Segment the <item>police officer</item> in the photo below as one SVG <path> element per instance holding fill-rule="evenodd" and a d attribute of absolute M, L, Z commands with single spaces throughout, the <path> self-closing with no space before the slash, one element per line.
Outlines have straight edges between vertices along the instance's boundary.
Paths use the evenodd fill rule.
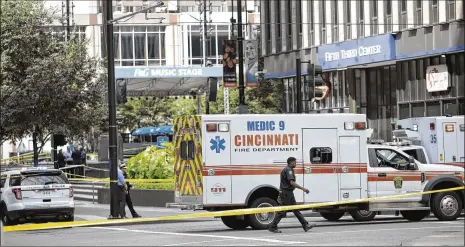
<path fill-rule="evenodd" d="M 130 188 L 131 190 L 132 186 L 127 180 L 126 182 L 127 188 L 126 199 L 126 203 L 130 211 L 133 218 L 138 218 L 142 217 L 138 214 L 137 213 L 134 208 L 133 205 L 130 193 Z M 126 170 L 126 164 L 122 164 L 120 168 L 121 169 L 123 173 L 124 179 L 128 179 L 128 176 Z"/>
<path fill-rule="evenodd" d="M 122 218 L 127 218 L 126 215 L 125 209 L 126 205 L 126 196 L 128 192 L 127 189 L 127 184 L 126 184 L 123 172 L 119 166 L 118 168 L 118 178 L 119 198 L 119 216 Z M 121 165 L 120 161 L 118 159 L 118 165 Z"/>
<path fill-rule="evenodd" d="M 296 205 L 296 201 L 293 192 L 295 188 L 301 189 L 308 194 L 309 190 L 297 184 L 296 181 L 294 169 L 296 166 L 296 158 L 290 156 L 287 160 L 287 165 L 282 171 L 280 175 L 280 193 L 278 197 L 278 203 L 283 206 Z M 282 219 L 286 214 L 285 210 L 277 213 L 272 223 L 270 224 L 269 231 L 275 233 L 281 233 L 277 226 Z M 304 217 L 299 211 L 295 210 L 293 212 L 298 219 L 302 226 L 305 232 L 306 232 L 315 226 L 315 224 L 310 224 L 306 221 Z"/>

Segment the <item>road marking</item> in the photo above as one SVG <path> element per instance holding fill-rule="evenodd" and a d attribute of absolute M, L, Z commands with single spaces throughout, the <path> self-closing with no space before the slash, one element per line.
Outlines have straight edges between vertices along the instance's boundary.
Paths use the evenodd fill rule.
<path fill-rule="evenodd" d="M 460 224 L 464 224 L 464 222 L 456 221 L 458 222 L 445 222 L 440 221 L 436 222 L 432 222 L 432 223 L 447 224 L 457 224 L 455 225 Z"/>
<path fill-rule="evenodd" d="M 428 227 L 408 228 L 399 228 L 379 229 L 361 230 L 351 231 L 347 231 L 327 232 L 313 232 L 302 234 L 292 234 L 280 235 L 284 237 L 285 237 L 305 235 L 311 235 L 332 234 L 338 234 L 338 235 L 342 233 L 352 233 L 369 232 L 388 231 L 393 231 L 410 230 L 414 230 L 431 229 L 444 228 L 439 226 L 437 227 Z M 462 228 L 463 230 L 463 226 L 448 226 L 451 228 Z M 315 229 L 319 226 L 316 227 L 312 229 Z"/>
<path fill-rule="evenodd" d="M 274 243 L 278 243 L 285 244 L 283 243 L 292 244 L 305 244 L 305 242 L 295 241 L 284 241 L 275 239 L 251 238 L 244 237 L 228 236 L 219 235 L 199 234 L 188 233 L 168 232 L 161 232 L 153 231 L 139 230 L 123 228 L 103 227 L 93 227 L 91 228 L 98 229 L 110 230 L 121 231 L 129 232 L 142 233 L 154 234 L 167 235 L 183 236 L 198 237 L 203 237 L 224 239 L 239 240 L 259 241 L 264 242 Z"/>
<path fill-rule="evenodd" d="M 176 246 L 189 245 L 203 243 L 208 243 L 224 241 L 226 240 L 222 239 L 221 240 L 217 240 L 203 241 L 189 242 L 173 244 L 165 245 L 163 246 Z M 225 246 L 223 243 L 222 246 Z"/>

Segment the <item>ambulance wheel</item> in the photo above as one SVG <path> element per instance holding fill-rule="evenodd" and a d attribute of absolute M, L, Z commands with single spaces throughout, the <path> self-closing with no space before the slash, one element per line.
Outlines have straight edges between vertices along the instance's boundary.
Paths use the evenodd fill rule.
<path fill-rule="evenodd" d="M 346 213 L 344 212 L 320 212 L 320 215 L 325 219 L 329 221 L 337 221 Z"/>
<path fill-rule="evenodd" d="M 261 230 L 268 229 L 271 223 L 274 219 L 277 213 L 273 212 L 268 212 L 270 213 L 265 213 L 246 215 L 247 219 L 247 220 L 252 228 L 256 230 Z M 268 197 L 261 197 L 256 199 L 255 199 L 250 206 L 250 208 L 275 207 L 279 204 L 274 200 Z"/>
<path fill-rule="evenodd" d="M 349 211 L 349 213 L 355 221 L 370 221 L 374 219 L 377 213 L 377 212 L 368 211 L 364 210 L 355 210 L 353 211 Z"/>
<path fill-rule="evenodd" d="M 431 211 L 414 210 L 416 211 L 401 211 L 400 213 L 403 217 L 403 218 L 408 220 L 409 221 L 420 221 L 426 217 L 429 216 L 430 212 Z"/>
<path fill-rule="evenodd" d="M 462 201 L 460 197 L 456 192 L 452 191 L 448 191 L 446 192 L 442 192 L 437 194 L 432 197 L 431 204 L 431 209 L 433 213 L 439 220 L 444 221 L 451 221 L 455 220 L 460 216 L 462 207 Z"/>
<path fill-rule="evenodd" d="M 246 220 L 238 218 L 235 216 L 224 216 L 222 217 L 221 218 L 222 222 L 228 227 L 235 230 L 244 229 L 248 227 L 248 224 Z"/>

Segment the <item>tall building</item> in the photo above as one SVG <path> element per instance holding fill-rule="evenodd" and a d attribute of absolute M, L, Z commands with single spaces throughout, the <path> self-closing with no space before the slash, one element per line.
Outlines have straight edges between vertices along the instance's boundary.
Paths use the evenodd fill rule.
<path fill-rule="evenodd" d="M 304 101 L 303 106 L 304 112 L 313 113 L 327 113 L 354 112 L 367 114 L 368 126 L 374 129 L 374 137 L 388 140 L 392 139 L 392 130 L 397 120 L 412 117 L 451 115 L 464 114 L 465 79 L 464 44 L 465 31 L 464 22 L 464 0 L 366 0 L 362 1 L 346 0 L 261 0 L 262 53 L 268 73 L 264 77 L 279 80 L 285 85 L 284 110 L 291 113 L 296 111 L 296 58 L 322 65 L 325 76 L 331 86 L 330 94 L 323 100 L 314 102 Z M 304 81 L 303 92 L 304 98 L 307 86 Z M 306 65 L 302 64 L 302 70 L 306 75 Z"/>

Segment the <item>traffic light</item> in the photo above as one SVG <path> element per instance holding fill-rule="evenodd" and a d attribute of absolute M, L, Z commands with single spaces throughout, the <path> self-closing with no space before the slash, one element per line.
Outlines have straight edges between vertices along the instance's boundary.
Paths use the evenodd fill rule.
<path fill-rule="evenodd" d="M 321 100 L 327 97 L 327 96 L 329 92 L 329 88 L 326 82 L 324 81 L 322 71 L 322 67 L 319 65 L 309 63 L 307 70 L 310 86 L 310 90 L 313 95 L 311 95 L 313 99 L 317 100 Z"/>
<path fill-rule="evenodd" d="M 53 137 L 54 145 L 55 147 L 62 146 L 66 145 L 67 143 L 65 136 L 62 134 L 54 134 Z"/>
<path fill-rule="evenodd" d="M 123 104 L 127 102 L 127 81 L 125 80 L 117 80 L 117 91 L 116 89 L 117 97 L 117 104 Z"/>

